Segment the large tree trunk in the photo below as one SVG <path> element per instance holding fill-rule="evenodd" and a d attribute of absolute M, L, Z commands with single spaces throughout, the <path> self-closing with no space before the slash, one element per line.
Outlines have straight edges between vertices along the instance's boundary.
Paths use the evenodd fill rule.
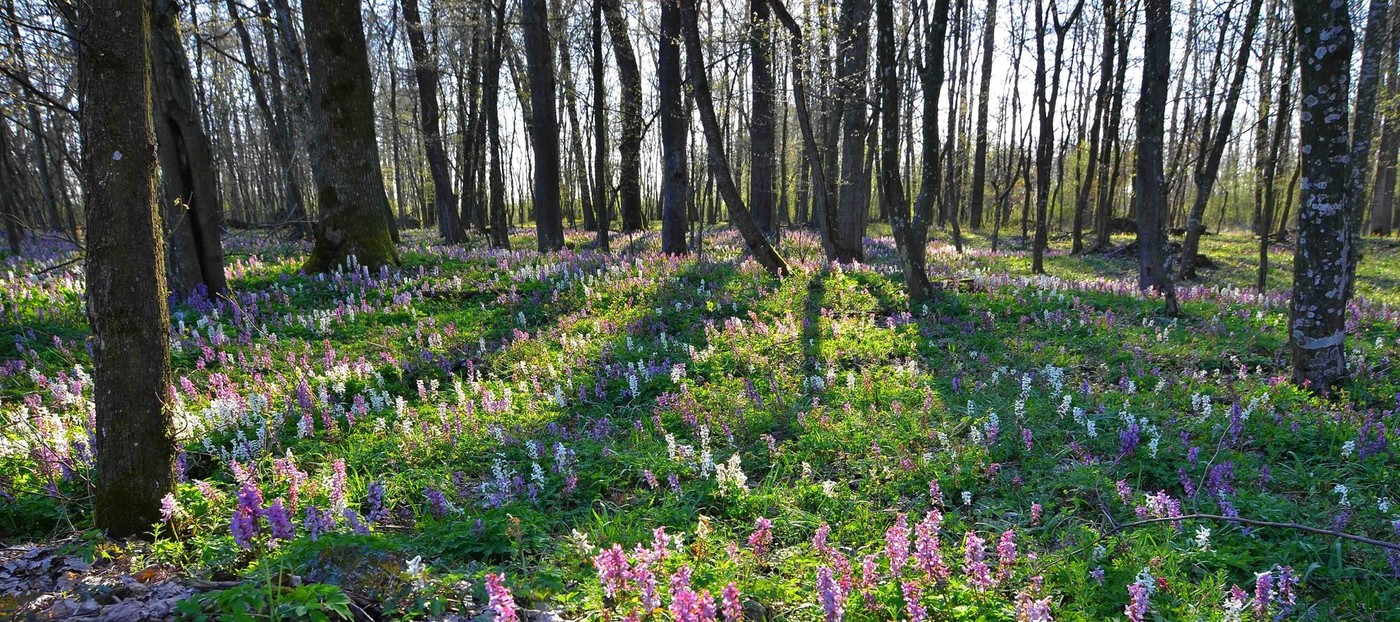
<path fill-rule="evenodd" d="M 1299 43 L 1301 107 L 1302 183 L 1298 214 L 1298 236 L 1294 258 L 1294 277 L 1289 326 L 1294 382 L 1320 389 L 1329 387 L 1345 378 L 1345 307 L 1351 239 L 1348 229 L 1352 208 L 1348 97 L 1353 38 L 1347 4 L 1321 0 L 1294 0 L 1295 30 Z"/>
<path fill-rule="evenodd" d="M 437 59 L 428 48 L 417 0 L 402 0 L 402 5 L 418 89 L 421 128 L 424 134 L 424 146 L 434 187 L 434 201 L 439 233 L 448 243 L 457 243 L 466 239 L 457 206 L 458 202 L 453 190 L 449 164 L 442 137 L 440 114 L 438 102 L 439 76 Z"/>
<path fill-rule="evenodd" d="M 1038 274 L 1045 273 L 1043 259 L 1048 246 L 1048 229 L 1047 214 L 1049 197 L 1051 193 L 1051 169 L 1054 150 L 1054 125 L 1066 35 L 1070 27 L 1077 19 L 1083 8 L 1084 0 L 1078 0 L 1068 17 L 1062 22 L 1055 4 L 1055 0 L 1051 0 L 1048 10 L 1042 10 L 1043 0 L 1036 0 L 1037 37 L 1037 67 L 1035 83 L 1036 107 L 1039 124 L 1039 136 L 1035 161 L 1036 167 L 1035 232 L 1033 244 L 1032 272 Z M 1056 36 L 1052 73 L 1047 77 L 1044 36 L 1048 28 Z M 1052 21 L 1047 23 L 1045 17 L 1048 12 Z"/>
<path fill-rule="evenodd" d="M 1163 152 L 1164 120 L 1170 70 L 1171 26 L 1170 0 L 1145 0 L 1145 44 L 1140 98 L 1137 107 L 1138 132 L 1137 141 L 1137 169 L 1134 177 L 1139 254 L 1139 287 L 1144 290 L 1153 290 L 1164 296 L 1168 315 L 1175 316 L 1179 311 L 1174 285 L 1166 266 L 1166 222 L 1167 202 Z"/>
<path fill-rule="evenodd" d="M 177 23 L 178 7 L 173 0 L 156 0 L 153 17 L 154 122 L 165 193 L 164 210 L 168 242 L 166 262 L 167 281 L 171 291 L 187 297 L 201 286 L 211 296 L 225 292 L 226 286 L 221 239 L 222 209 L 210 144 L 200 120 L 188 64 Z"/>
<path fill-rule="evenodd" d="M 808 106 L 807 86 L 803 70 L 803 35 L 800 27 L 781 0 L 768 0 L 778 19 L 789 32 L 793 89 L 795 108 L 813 191 L 814 212 L 830 216 L 813 220 L 824 224 L 825 228 L 821 235 L 829 257 L 832 253 L 830 241 L 837 237 L 836 227 L 835 204 L 831 200 L 828 179 L 820 148 L 816 141 L 814 122 Z M 916 229 L 921 236 L 926 236 L 927 220 L 925 216 L 923 229 Z M 919 242 L 919 253 L 923 251 L 923 243 Z"/>
<path fill-rule="evenodd" d="M 169 324 L 163 260 L 164 245 L 156 193 L 156 164 L 151 104 L 151 3 L 146 0 L 90 0 L 81 6 L 77 66 L 81 116 L 82 163 L 87 217 L 86 281 L 95 373 L 95 443 L 97 482 L 94 504 L 95 524 L 116 539 L 145 532 L 159 522 L 161 500 L 174 486 L 175 431 L 171 415 L 164 402 L 171 382 Z"/>
<path fill-rule="evenodd" d="M 315 243 L 304 267 L 307 272 L 327 272 L 348 264 L 350 256 L 360 264 L 374 270 L 386 264 L 397 264 L 397 252 L 392 242 L 386 216 L 389 211 L 380 165 L 374 122 L 373 97 L 366 45 L 359 4 L 356 0 L 302 0 L 303 19 L 306 26 L 312 127 L 318 147 L 313 154 L 313 165 L 322 167 L 325 179 L 316 179 L 318 204 L 321 215 L 315 234 Z"/>
<path fill-rule="evenodd" d="M 643 129 L 641 107 L 642 94 L 640 73 L 635 55 L 627 31 L 627 21 L 622 13 L 619 0 L 600 0 L 603 7 L 621 84 L 620 102 L 619 173 L 618 195 L 622 229 L 625 233 L 645 229 L 641 205 L 640 166 L 640 155 Z"/>
<path fill-rule="evenodd" d="M 880 90 L 880 109 L 882 117 L 880 157 L 881 187 L 880 195 L 888 208 L 906 288 L 911 301 L 922 302 L 933 298 L 934 291 L 926 272 L 922 250 L 920 241 L 916 239 L 909 220 L 909 205 L 900 176 L 899 133 L 900 94 L 895 57 L 895 43 L 893 9 L 890 2 L 878 2 L 876 7 L 877 21 L 877 61 Z"/>
<path fill-rule="evenodd" d="M 689 115 L 684 102 L 680 41 L 681 33 L 681 15 L 677 0 L 661 0 L 657 75 L 660 104 L 660 117 L 662 148 L 662 252 L 669 254 L 687 254 L 687 231 L 686 204 L 690 193 L 687 166 L 687 141 L 689 130 Z"/>
<path fill-rule="evenodd" d="M 757 225 L 767 236 L 773 233 L 775 150 L 775 80 L 773 72 L 773 43 L 768 0 L 750 0 L 751 10 L 750 36 L 752 92 L 749 202 Z"/>
<path fill-rule="evenodd" d="M 689 80 L 707 143 L 710 167 L 720 195 L 726 206 L 730 221 L 739 232 L 749 251 L 759 263 L 773 275 L 781 277 L 790 272 L 787 263 L 757 227 L 745 205 L 734 181 L 723 147 L 723 137 L 715 111 L 702 51 L 695 0 L 680 0 L 684 42 L 686 49 Z"/>
<path fill-rule="evenodd" d="M 552 49 L 548 25 L 548 9 L 546 0 L 523 0 L 522 17 L 525 50 L 529 76 L 532 119 L 530 127 L 534 152 L 534 175 L 533 198 L 537 232 L 537 245 L 541 252 L 563 249 L 564 244 L 560 189 L 561 178 L 560 163 L 559 130 L 555 106 L 555 80 Z"/>
<path fill-rule="evenodd" d="M 1263 1 L 1251 0 L 1237 53 L 1235 68 L 1220 117 L 1211 134 L 1213 124 L 1205 123 L 1203 140 L 1208 147 L 1206 153 L 1202 154 L 1195 172 L 1196 193 L 1188 218 L 1177 278 L 1184 280 L 1194 278 L 1200 239 L 1205 229 L 1203 217 L 1219 172 L 1220 163 L 1227 144 L 1232 139 L 1231 134 L 1234 115 L 1243 86 L 1247 68 L 1254 52 L 1253 41 Z M 1206 110 L 1207 116 L 1213 112 Z"/>

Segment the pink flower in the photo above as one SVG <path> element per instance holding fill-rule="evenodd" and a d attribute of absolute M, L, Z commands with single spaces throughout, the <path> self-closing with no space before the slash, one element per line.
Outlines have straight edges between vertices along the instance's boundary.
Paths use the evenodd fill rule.
<path fill-rule="evenodd" d="M 734 582 L 730 582 L 722 591 L 722 611 L 726 622 L 736 622 L 743 619 L 743 609 L 740 599 L 740 593 Z"/>
<path fill-rule="evenodd" d="M 753 551 L 756 557 L 762 558 L 766 557 L 773 540 L 771 532 L 772 523 L 769 519 L 761 517 L 755 520 L 755 531 L 748 537 L 748 544 Z"/>
<path fill-rule="evenodd" d="M 516 606 L 510 591 L 504 584 L 501 574 L 491 573 L 486 575 L 486 587 L 489 597 L 489 605 L 496 613 L 496 619 L 505 622 L 514 622 L 518 620 Z"/>
<path fill-rule="evenodd" d="M 1000 576 L 1003 581 L 1010 578 L 1012 570 L 1017 560 L 1017 549 L 1014 539 L 1014 530 L 1008 529 L 1001 536 L 997 546 L 1000 569 Z"/>
<path fill-rule="evenodd" d="M 628 581 L 633 578 L 627 556 L 619 544 L 613 544 L 611 548 L 601 551 L 593 560 L 600 582 L 603 586 L 606 595 L 610 598 L 616 598 L 618 594 L 626 589 Z"/>
<path fill-rule="evenodd" d="M 909 557 L 909 532 L 906 515 L 900 512 L 897 516 L 896 523 L 887 530 L 885 535 L 886 543 L 886 552 L 889 558 L 890 569 L 892 574 L 898 578 Z"/>
<path fill-rule="evenodd" d="M 916 526 L 915 557 L 919 566 L 933 583 L 937 583 L 947 578 L 949 573 L 941 555 L 938 533 L 942 519 L 941 513 L 935 509 L 930 509 L 923 520 Z"/>
<path fill-rule="evenodd" d="M 1016 595 L 1016 610 L 1017 622 L 1052 622 L 1053 618 L 1050 613 L 1050 605 L 1051 597 L 1045 597 L 1037 600 L 1031 593 L 1022 591 Z"/>
<path fill-rule="evenodd" d="M 901 584 L 908 617 L 911 622 L 923 622 L 927 616 L 927 610 L 920 605 L 921 594 L 921 590 L 918 584 L 912 581 L 905 581 Z"/>
<path fill-rule="evenodd" d="M 832 551 L 831 547 L 827 543 L 830 531 L 830 527 L 827 523 L 823 522 L 819 527 L 813 537 L 813 545 L 817 552 L 824 558 L 829 557 Z"/>
<path fill-rule="evenodd" d="M 1031 521 L 1032 525 L 1037 525 L 1041 522 L 1043 514 L 1043 506 L 1039 503 L 1033 503 L 1031 507 Z"/>
<path fill-rule="evenodd" d="M 973 532 L 968 532 L 965 537 L 965 558 L 963 571 L 973 586 L 979 591 L 984 591 L 993 585 L 989 569 L 985 561 L 985 541 Z"/>

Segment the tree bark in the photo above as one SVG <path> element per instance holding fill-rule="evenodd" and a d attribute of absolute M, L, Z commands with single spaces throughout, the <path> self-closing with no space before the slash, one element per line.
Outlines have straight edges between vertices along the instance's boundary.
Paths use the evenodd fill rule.
<path fill-rule="evenodd" d="M 641 206 L 640 183 L 640 156 L 642 137 L 642 95 L 640 71 L 627 31 L 627 21 L 623 15 L 618 0 L 601 0 L 621 84 L 620 102 L 619 171 L 618 197 L 623 232 L 639 231 L 645 228 Z"/>
<path fill-rule="evenodd" d="M 868 216 L 869 195 L 860 191 L 865 170 L 865 144 L 867 129 L 866 107 L 867 103 L 866 77 L 869 63 L 870 0 L 843 0 L 841 22 L 838 34 L 838 62 L 837 85 L 841 102 L 841 154 L 837 235 L 834 245 L 838 262 L 847 263 L 865 260 L 863 242 Z"/>
<path fill-rule="evenodd" d="M 486 127 L 490 153 L 490 168 L 488 173 L 490 238 L 493 248 L 510 249 L 508 217 L 505 202 L 505 185 L 499 109 L 500 77 L 502 65 L 502 40 L 505 35 L 505 21 L 504 2 L 492 2 L 492 25 L 487 43 L 487 57 L 483 71 L 482 88 L 482 108 L 486 117 Z"/>
<path fill-rule="evenodd" d="M 1345 348 L 1345 307 L 1351 239 L 1348 229 L 1352 208 L 1348 97 L 1353 38 L 1347 4 L 1321 0 L 1294 0 L 1295 33 L 1299 43 L 1301 110 L 1300 128 L 1302 181 L 1298 215 L 1298 235 L 1294 257 L 1294 280 L 1290 311 L 1289 330 L 1294 383 L 1319 389 L 1328 388 L 1346 377 Z"/>
<path fill-rule="evenodd" d="M 752 106 L 750 118 L 751 133 L 749 202 L 757 225 L 765 235 L 772 235 L 775 227 L 773 223 L 775 154 L 775 80 L 773 70 L 773 43 L 768 0 L 750 0 L 750 28 L 749 39 L 752 61 L 751 72 Z"/>
<path fill-rule="evenodd" d="M 178 7 L 173 0 L 154 0 L 152 54 L 154 82 L 154 124 L 165 193 L 164 217 L 169 243 L 166 260 L 167 282 L 172 291 L 182 296 L 189 296 L 202 286 L 205 294 L 212 296 L 224 293 L 226 286 L 221 239 L 222 208 L 209 140 L 204 131 L 194 97 L 193 83 L 178 26 Z"/>
<path fill-rule="evenodd" d="M 95 378 L 95 445 L 97 481 L 93 507 L 97 526 L 115 539 L 147 532 L 160 518 L 161 499 L 174 489 L 175 432 L 171 415 L 165 404 L 171 380 L 169 322 L 163 261 L 164 244 L 156 195 L 156 163 L 152 117 L 151 4 L 148 0 L 88 0 L 79 16 L 77 71 L 81 112 L 81 138 L 88 233 L 85 265 Z"/>
<path fill-rule="evenodd" d="M 982 65 L 979 86 L 979 99 L 976 120 L 977 126 L 975 140 L 971 196 L 969 202 L 969 228 L 979 229 L 983 223 L 988 145 L 988 131 L 987 127 L 997 19 L 997 0 L 987 0 L 987 4 L 983 35 Z"/>
<path fill-rule="evenodd" d="M 1380 73 L 1380 67 L 1387 27 L 1388 0 L 1371 0 L 1369 9 L 1360 69 L 1357 81 L 1357 97 L 1351 130 L 1351 149 L 1348 161 L 1351 171 L 1348 183 L 1350 193 L 1347 234 L 1350 239 L 1345 284 L 1344 301 L 1350 301 L 1354 294 L 1355 271 L 1361 258 L 1362 248 L 1360 235 L 1363 213 L 1359 206 L 1364 205 L 1366 198 L 1365 183 L 1368 171 Z"/>
<path fill-rule="evenodd" d="M 356 0 L 303 0 L 302 9 L 307 36 L 313 140 L 320 145 L 312 155 L 313 167 L 321 166 L 325 178 L 316 180 L 318 204 L 321 216 L 315 232 L 315 244 L 303 268 L 308 272 L 326 272 L 350 265 L 349 257 L 373 271 L 398 261 L 386 218 L 389 211 L 380 165 L 374 122 L 373 99 L 367 51 L 359 4 Z"/>
<path fill-rule="evenodd" d="M 690 193 L 687 166 L 687 141 L 690 125 L 683 95 L 680 40 L 681 34 L 681 15 L 677 0 L 660 0 L 660 37 L 658 51 L 658 81 L 662 150 L 662 253 L 683 255 L 687 253 L 687 223 L 686 204 Z M 756 0 L 761 3 L 767 0 Z"/>
<path fill-rule="evenodd" d="M 564 245 L 560 190 L 561 177 L 560 164 L 559 130 L 555 106 L 556 90 L 552 49 L 548 25 L 548 9 L 546 0 L 522 0 L 522 22 L 525 52 L 529 77 L 532 120 L 530 129 L 534 151 L 534 174 L 533 197 L 537 234 L 537 246 L 540 252 L 563 249 Z"/>
<path fill-rule="evenodd" d="M 782 277 L 790 272 L 787 263 L 756 226 L 751 214 L 745 206 L 732 176 L 724 150 L 721 130 L 715 113 L 702 51 L 695 0 L 680 0 L 684 43 L 686 48 L 688 73 L 696 106 L 700 116 L 708 149 L 710 168 L 715 178 L 718 191 L 726 206 L 730 221 L 738 230 L 748 249 L 758 263 L 775 276 Z"/>
<path fill-rule="evenodd" d="M 428 47 L 417 0 L 402 0 L 402 5 L 418 89 L 421 128 L 424 135 L 424 146 L 434 187 L 434 204 L 437 217 L 439 234 L 449 243 L 460 243 L 466 238 L 458 209 L 458 200 L 454 194 L 447 156 L 442 137 L 438 99 L 439 75 L 437 57 L 432 55 Z"/>
<path fill-rule="evenodd" d="M 601 0 L 594 0 L 592 10 L 592 48 L 591 71 L 593 82 L 594 142 L 594 172 L 596 216 L 598 228 L 597 235 L 597 247 L 606 253 L 609 249 L 609 240 L 612 208 L 609 199 L 609 190 L 610 180 L 607 157 L 608 120 L 606 110 L 606 93 L 603 87 L 604 83 L 602 32 L 603 32 L 603 10 Z"/>
<path fill-rule="evenodd" d="M 1400 107 L 1394 99 L 1400 94 L 1400 49 L 1400 11 L 1391 11 L 1389 37 L 1385 43 L 1383 63 L 1383 78 L 1385 85 L 1385 95 L 1382 106 L 1382 128 L 1370 209 L 1369 230 L 1372 235 L 1389 236 L 1392 231 L 1397 178 L 1396 171 L 1397 157 L 1400 157 Z"/>
<path fill-rule="evenodd" d="M 1140 98 L 1138 104 L 1137 168 L 1134 180 L 1138 231 L 1139 265 L 1139 287 L 1144 290 L 1153 290 L 1164 296 L 1167 315 L 1175 316 L 1180 312 L 1173 283 L 1166 266 L 1166 222 L 1167 202 L 1163 152 L 1164 120 L 1170 71 L 1171 17 L 1170 0 L 1145 0 L 1145 44 Z"/>
<path fill-rule="evenodd" d="M 895 56 L 895 43 L 893 9 L 890 2 L 878 2 L 876 8 L 877 20 L 877 61 L 880 89 L 880 111 L 882 116 L 880 156 L 881 188 L 880 195 L 888 208 L 904 280 L 911 302 L 924 302 L 933 298 L 935 291 L 927 276 L 921 242 L 915 237 L 909 218 L 909 205 L 900 176 L 899 133 L 900 95 Z"/>

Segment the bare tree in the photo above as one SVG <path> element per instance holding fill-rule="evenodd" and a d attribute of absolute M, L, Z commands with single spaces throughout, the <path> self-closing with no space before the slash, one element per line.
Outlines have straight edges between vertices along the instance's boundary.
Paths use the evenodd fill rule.
<path fill-rule="evenodd" d="M 643 136 L 642 117 L 642 93 L 640 72 L 627 30 L 627 22 L 621 11 L 619 0 L 599 0 L 602 4 L 611 40 L 621 86 L 620 101 L 619 178 L 618 195 L 623 232 L 639 231 L 645 227 L 641 206 L 640 153 Z"/>
<path fill-rule="evenodd" d="M 424 136 L 424 146 L 434 186 L 434 201 L 439 233 L 447 242 L 454 243 L 464 241 L 465 235 L 458 209 L 458 202 L 453 190 L 449 164 L 442 137 L 441 122 L 438 101 L 439 80 L 438 59 L 431 55 L 424 32 L 424 25 L 419 11 L 418 0 L 401 0 L 418 90 L 420 112 L 419 116 Z"/>
<path fill-rule="evenodd" d="M 893 8 L 889 2 L 878 2 L 876 8 L 877 20 L 877 60 L 880 94 L 880 111 L 882 116 L 880 161 L 881 197 L 888 207 L 905 284 L 911 300 L 921 302 L 931 299 L 935 291 L 927 276 L 921 240 L 916 239 L 909 220 L 909 203 L 900 178 L 899 134 L 900 92 L 895 59 L 895 42 Z"/>
<path fill-rule="evenodd" d="M 757 227 L 734 182 L 723 144 L 723 138 L 715 111 L 702 51 L 695 0 L 680 0 L 683 36 L 686 50 L 689 80 L 706 139 L 709 163 L 720 195 L 726 206 L 731 223 L 739 232 L 749 251 L 759 263 L 773 275 L 781 277 L 790 272 L 787 263 Z"/>
<path fill-rule="evenodd" d="M 775 80 L 773 72 L 773 43 L 768 0 L 750 0 L 750 31 L 752 108 L 751 112 L 749 201 L 757 226 L 767 235 L 772 235 L 774 226 L 774 176 L 776 164 L 775 142 L 776 138 L 774 102 Z"/>
<path fill-rule="evenodd" d="M 1043 259 L 1048 243 L 1047 211 L 1050 192 L 1052 162 L 1055 142 L 1054 125 L 1066 35 L 1082 11 L 1084 0 L 1078 0 L 1066 18 L 1062 20 L 1057 5 L 1057 0 L 1050 0 L 1048 7 L 1044 7 L 1045 0 L 1036 0 L 1036 15 L 1037 27 L 1036 42 L 1038 54 L 1035 81 L 1035 98 L 1039 129 L 1036 157 L 1036 193 L 1035 234 L 1033 246 L 1032 272 L 1038 274 L 1045 273 Z M 1046 69 L 1045 35 L 1048 29 L 1055 34 L 1055 45 L 1052 68 Z"/>

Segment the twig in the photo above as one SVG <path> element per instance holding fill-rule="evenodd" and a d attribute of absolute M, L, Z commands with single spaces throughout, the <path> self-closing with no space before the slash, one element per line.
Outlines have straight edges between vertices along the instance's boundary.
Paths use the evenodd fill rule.
<path fill-rule="evenodd" d="M 1105 536 L 1138 526 L 1156 523 L 1206 519 L 1239 523 L 1253 526 L 1289 529 L 1336 537 L 1400 552 L 1400 544 L 1383 541 L 1336 531 L 1322 529 L 1296 523 L 1277 522 L 1243 518 L 1235 518 L 1211 514 L 1188 514 L 1174 517 L 1153 518 L 1119 525 L 1106 532 Z"/>

